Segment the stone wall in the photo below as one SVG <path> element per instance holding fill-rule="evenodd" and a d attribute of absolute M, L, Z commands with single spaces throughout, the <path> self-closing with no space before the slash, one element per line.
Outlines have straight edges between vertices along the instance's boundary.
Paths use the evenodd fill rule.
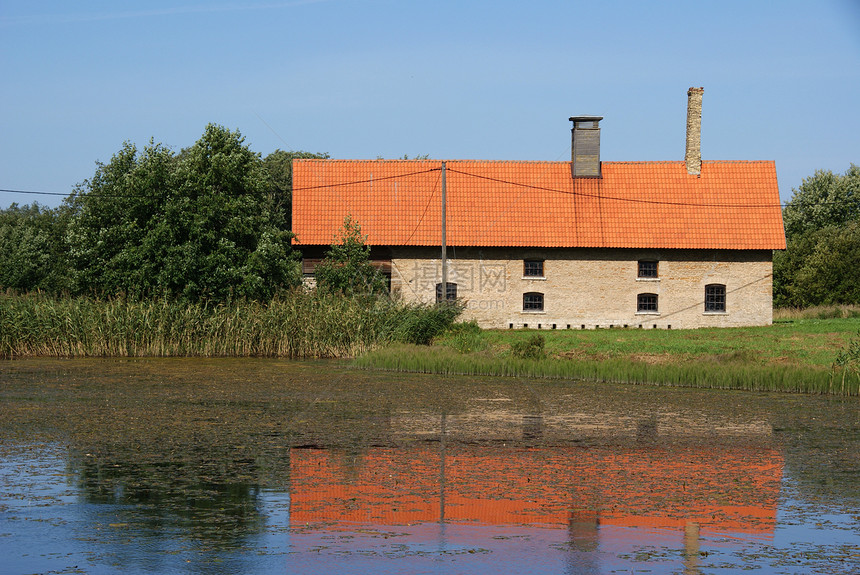
<path fill-rule="evenodd" d="M 457 283 L 457 296 L 466 303 L 463 320 L 475 319 L 484 328 L 500 328 L 585 329 L 618 327 L 685 328 L 767 325 L 772 322 L 772 251 L 609 249 L 449 248 L 449 282 Z M 442 276 L 439 248 L 392 248 L 392 291 L 407 301 L 434 302 L 436 285 Z M 725 284 L 725 312 L 704 312 L 705 287 L 709 284 Z M 523 293 L 543 293 L 544 311 L 523 311 Z M 637 296 L 642 293 L 657 294 L 657 312 L 637 312 Z M 544 277 L 524 277 L 524 259 L 544 260 Z M 657 279 L 638 278 L 639 260 L 658 261 Z"/>

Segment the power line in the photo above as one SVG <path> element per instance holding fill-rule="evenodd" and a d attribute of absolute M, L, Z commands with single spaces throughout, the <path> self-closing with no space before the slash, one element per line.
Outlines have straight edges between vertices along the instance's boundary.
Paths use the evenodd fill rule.
<path fill-rule="evenodd" d="M 368 179 L 345 182 L 340 183 L 301 187 L 302 188 L 293 187 L 292 192 L 338 187 L 342 187 L 370 183 L 394 179 L 403 178 L 429 173 L 436 171 L 441 171 L 441 168 L 430 168 L 430 169 L 389 176 L 385 176 L 376 178 L 372 177 Z"/>
<path fill-rule="evenodd" d="M 436 188 L 439 182 L 439 177 L 437 177 L 436 182 L 434 186 L 424 210 L 415 227 L 409 237 L 404 244 L 409 244 L 415 234 L 423 221 L 425 216 L 434 197 L 436 192 Z"/>
<path fill-rule="evenodd" d="M 745 204 L 711 203 L 675 202 L 656 200 L 649 200 L 634 198 L 625 198 L 614 196 L 606 196 L 598 194 L 557 189 L 515 182 L 466 172 L 452 168 L 448 168 L 449 171 L 476 178 L 491 181 L 498 183 L 537 190 L 603 200 L 611 200 L 634 203 L 696 207 L 739 207 L 762 208 L 772 208 L 778 206 L 783 207 L 788 204 Z"/>
<path fill-rule="evenodd" d="M 815 202 L 802 201 L 773 204 L 725 203 L 711 203 L 679 202 L 608 196 L 586 192 L 566 190 L 517 182 L 468 172 L 449 167 L 449 171 L 471 177 L 511 186 L 567 195 L 578 196 L 587 198 L 654 205 L 665 205 L 689 207 L 730 207 L 763 209 L 777 207 L 784 208 L 790 205 L 800 206 L 819 205 L 839 205 L 841 202 L 823 200 Z M 292 188 L 292 192 L 346 187 L 364 184 L 371 184 L 376 181 L 383 181 L 404 178 L 441 171 L 441 168 L 429 168 L 429 169 L 388 176 L 376 177 L 351 181 Z M 9 193 L 52 196 L 70 196 L 73 194 L 54 192 L 12 189 L 0 189 L 1 193 Z M 154 198 L 161 198 L 165 196 L 149 194 L 99 194 L 99 197 L 119 199 Z"/>
<path fill-rule="evenodd" d="M 24 190 L 4 189 L 0 189 L 0 192 L 11 193 L 25 194 L 36 195 L 61 196 L 66 196 L 70 194 L 67 194 L 55 192 L 36 191 Z"/>
<path fill-rule="evenodd" d="M 94 195 L 94 197 L 117 199 L 128 199 L 151 198 L 160 198 L 164 197 L 163 195 L 149 194 L 109 194 L 99 193 Z M 11 193 L 35 195 L 43 195 L 69 197 L 79 194 L 73 193 L 67 194 L 56 192 L 35 191 L 7 189 L 0 189 L 0 192 Z M 85 191 L 83 195 L 87 194 Z"/>
<path fill-rule="evenodd" d="M 561 190 L 553 188 L 538 186 L 475 174 L 448 167 L 449 171 L 472 177 L 491 181 L 502 184 L 556 193 L 606 200 L 611 200 L 658 205 L 668 205 L 694 207 L 740 207 L 761 208 L 786 207 L 790 203 L 766 204 L 744 204 L 710 203 L 672 202 L 656 200 L 648 200 L 633 198 L 625 198 L 565 190 Z M 339 183 L 302 187 L 294 187 L 292 192 L 318 189 L 343 187 L 365 183 L 370 183 L 375 179 L 366 179 Z M 375 180 L 384 180 L 405 177 L 437 171 L 441 171 L 441 168 L 433 168 L 422 171 L 377 178 Z M 839 202 L 817 202 L 821 204 L 836 204 Z"/>
<path fill-rule="evenodd" d="M 389 176 L 385 176 L 334 184 L 328 184 L 298 188 L 293 188 L 293 191 L 298 190 L 310 190 L 349 186 L 372 183 L 375 181 L 382 181 L 401 178 L 411 177 L 417 175 L 439 171 L 439 168 L 430 168 L 430 169 Z M 149 194 L 109 194 L 99 193 L 97 197 L 108 198 L 125 199 L 148 198 L 161 198 L 165 195 Z M 70 196 L 73 194 L 68 194 L 52 192 L 12 189 L 0 189 L 0 192 L 7 193 L 11 193 L 37 195 L 62 196 Z"/>

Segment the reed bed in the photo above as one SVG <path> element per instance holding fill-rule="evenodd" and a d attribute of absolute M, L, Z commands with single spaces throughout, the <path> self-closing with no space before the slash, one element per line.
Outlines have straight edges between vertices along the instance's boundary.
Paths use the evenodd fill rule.
<path fill-rule="evenodd" d="M 407 345 L 397 345 L 371 351 L 357 358 L 354 365 L 361 368 L 453 375 L 504 376 L 586 380 L 590 381 L 702 388 L 792 392 L 799 393 L 845 395 L 860 395 L 860 379 L 856 375 L 819 368 L 722 363 L 692 361 L 678 364 L 654 364 L 623 358 L 599 360 L 585 360 L 560 358 L 532 359 L 496 356 L 479 353 L 460 353 L 446 346 L 423 347 Z"/>
<path fill-rule="evenodd" d="M 225 304 L 189 304 L 163 299 L 158 300 L 100 299 L 76 297 L 57 298 L 43 295 L 0 295 L 0 359 L 34 356 L 69 357 L 130 357 L 201 356 L 316 358 L 353 357 L 378 345 L 394 342 L 426 343 L 449 326 L 459 312 L 457 308 L 398 304 L 382 299 L 357 298 L 334 294 L 297 290 L 270 302 L 239 301 Z"/>

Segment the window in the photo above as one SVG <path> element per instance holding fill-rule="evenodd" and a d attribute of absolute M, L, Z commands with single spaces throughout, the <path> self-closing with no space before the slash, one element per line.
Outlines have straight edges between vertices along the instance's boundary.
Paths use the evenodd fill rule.
<path fill-rule="evenodd" d="M 710 284 L 705 286 L 705 303 L 704 312 L 726 312 L 726 287 L 722 284 Z"/>
<path fill-rule="evenodd" d="M 536 292 L 531 292 L 523 294 L 523 311 L 544 311 L 544 294 Z"/>
<path fill-rule="evenodd" d="M 658 262 L 649 260 L 640 260 L 638 263 L 638 278 L 658 278 Z"/>
<path fill-rule="evenodd" d="M 544 260 L 524 260 L 524 271 L 523 275 L 526 277 L 544 277 Z"/>
<path fill-rule="evenodd" d="M 637 294 L 637 312 L 654 313 L 658 312 L 658 298 L 657 294 L 649 293 Z"/>
<path fill-rule="evenodd" d="M 445 299 L 450 302 L 451 301 L 455 301 L 457 298 L 457 283 L 448 282 L 446 285 L 446 290 Z M 436 303 L 443 301 L 442 292 L 442 286 L 441 282 L 436 284 Z"/>

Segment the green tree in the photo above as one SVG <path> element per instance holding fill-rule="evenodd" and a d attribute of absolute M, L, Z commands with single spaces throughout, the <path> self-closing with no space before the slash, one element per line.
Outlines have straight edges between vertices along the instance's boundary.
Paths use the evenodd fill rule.
<path fill-rule="evenodd" d="M 841 175 L 826 171 L 816 171 L 815 175 L 804 180 L 801 186 L 793 191 L 793 195 L 783 212 L 787 243 L 786 250 L 774 254 L 774 304 L 778 307 L 790 306 L 797 307 L 836 304 L 860 304 L 860 167 L 853 164 Z"/>
<path fill-rule="evenodd" d="M 350 295 L 363 294 L 381 294 L 387 292 L 385 278 L 372 264 L 370 258 L 370 246 L 366 245 L 367 236 L 361 233 L 360 223 L 347 214 L 344 220 L 343 226 L 323 261 L 315 268 L 315 278 L 319 289 L 343 292 Z"/>
<path fill-rule="evenodd" d="M 291 237 L 259 155 L 249 150 L 239 132 L 210 124 L 195 144 L 176 155 L 160 144 L 151 143 L 140 153 L 128 142 L 107 164 L 98 164 L 94 177 L 79 186 L 69 201 L 72 213 L 68 234 L 77 291 L 136 295 L 167 294 L 192 301 L 205 300 L 221 301 L 234 297 L 266 300 L 285 287 L 297 285 L 300 279 L 299 265 L 290 246 Z"/>
<path fill-rule="evenodd" d="M 292 189 L 292 160 L 297 159 L 329 159 L 329 154 L 318 154 L 301 151 L 285 151 L 277 149 L 263 159 L 263 166 L 269 178 L 269 190 L 274 196 L 277 209 L 284 213 L 288 229 L 292 229 L 291 211 Z"/>
<path fill-rule="evenodd" d="M 818 170 L 812 177 L 804 179 L 800 187 L 793 190 L 792 199 L 787 203 L 783 213 L 786 235 L 790 239 L 810 231 L 822 229 L 828 226 L 840 226 L 852 221 L 860 221 L 860 166 L 853 164 L 842 176 L 829 171 Z"/>
<path fill-rule="evenodd" d="M 845 304 L 860 304 L 860 221 L 853 221 L 843 226 L 828 226 L 822 229 L 810 231 L 789 239 L 786 250 L 774 255 L 774 304 L 778 307 L 806 307 L 818 305 Z"/>
<path fill-rule="evenodd" d="M 176 160 L 172 152 L 164 146 L 152 142 L 140 153 L 135 145 L 126 142 L 107 164 L 98 162 L 94 177 L 78 185 L 66 202 L 71 213 L 67 236 L 75 290 L 80 292 L 147 294 L 155 289 L 158 263 L 146 251 L 145 242 L 161 218 L 170 199 Z"/>
<path fill-rule="evenodd" d="M 69 288 L 67 259 L 64 241 L 65 212 L 64 208 L 50 209 L 36 204 L 20 206 L 14 203 L 8 208 L 0 212 L 0 288 L 24 291 L 41 290 L 53 293 L 65 291 Z"/>

